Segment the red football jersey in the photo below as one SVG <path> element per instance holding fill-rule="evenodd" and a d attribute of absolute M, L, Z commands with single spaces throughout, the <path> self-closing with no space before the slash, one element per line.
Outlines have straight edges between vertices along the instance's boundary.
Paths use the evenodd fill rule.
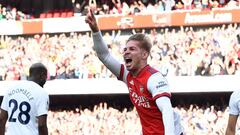
<path fill-rule="evenodd" d="M 156 70 L 148 65 L 135 77 L 130 73 L 124 73 L 124 66 L 122 66 L 121 71 L 120 77 L 119 78 L 120 80 L 124 80 L 124 74 L 125 74 L 126 79 L 125 83 L 126 83 L 129 90 L 129 95 L 131 100 L 137 111 L 140 118 L 140 123 L 141 121 L 143 135 L 164 135 L 164 127 L 162 118 L 162 114 L 158 108 L 155 102 L 155 100 L 159 97 L 164 96 L 171 97 L 171 95 L 169 91 L 169 87 L 165 78 Z M 150 80 L 148 79 L 155 74 L 158 76 Z M 154 86 L 154 88 L 151 87 L 151 90 L 148 89 L 150 88 L 148 85 Z M 156 78 L 160 78 L 158 79 L 156 81 Z"/>

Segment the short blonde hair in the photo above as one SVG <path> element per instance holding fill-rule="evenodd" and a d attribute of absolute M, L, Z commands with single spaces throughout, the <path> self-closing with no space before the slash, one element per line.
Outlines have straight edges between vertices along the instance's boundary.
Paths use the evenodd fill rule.
<path fill-rule="evenodd" d="M 135 41 L 139 41 L 140 43 L 140 48 L 142 48 L 148 52 L 149 53 L 150 53 L 152 46 L 152 44 L 150 38 L 144 34 L 140 33 L 137 33 L 129 37 L 126 43 L 128 43 L 130 41 L 134 40 Z"/>

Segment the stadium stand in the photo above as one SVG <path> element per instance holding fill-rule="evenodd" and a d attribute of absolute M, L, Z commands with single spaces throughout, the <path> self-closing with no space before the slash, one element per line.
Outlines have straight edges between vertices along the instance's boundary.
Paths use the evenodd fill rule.
<path fill-rule="evenodd" d="M 156 29 L 149 29 L 145 31 L 153 40 L 154 47 L 150 63 L 163 72 L 167 72 L 167 76 L 188 76 L 199 75 L 203 76 L 226 75 L 230 75 L 239 74 L 240 66 L 240 49 L 237 36 L 240 28 L 237 24 L 230 24 L 228 25 L 216 26 L 208 28 L 199 28 L 187 27 L 179 29 L 177 28 L 171 28 L 157 29 L 157 34 L 152 32 Z M 26 72 L 28 65 L 34 61 L 39 60 L 44 61 L 46 65 L 49 65 L 51 79 L 58 78 L 66 79 L 77 78 L 99 78 L 110 77 L 113 75 L 105 72 L 108 72 L 97 59 L 91 49 L 92 43 L 89 33 L 72 33 L 71 35 L 63 34 L 54 34 L 30 35 L 26 37 L 16 36 L 2 36 L 1 59 L 1 78 L 4 80 L 18 80 L 27 76 Z M 113 34 L 116 32 L 106 32 L 105 37 L 108 41 L 109 47 L 121 60 L 120 55 L 121 48 L 124 43 L 126 35 L 132 33 L 128 31 L 123 31 L 128 34 Z M 36 53 L 40 52 L 39 56 L 32 52 L 33 48 Z M 86 42 L 80 42 L 85 38 Z M 76 54 L 78 57 L 70 54 Z M 94 63 L 99 66 L 93 66 Z M 31 44 L 35 44 L 35 46 L 31 46 Z M 62 57 L 58 55 L 62 53 Z M 83 68 L 85 70 L 78 71 Z M 81 51 L 85 49 L 88 51 Z M 83 52 L 80 54 L 77 52 Z"/>

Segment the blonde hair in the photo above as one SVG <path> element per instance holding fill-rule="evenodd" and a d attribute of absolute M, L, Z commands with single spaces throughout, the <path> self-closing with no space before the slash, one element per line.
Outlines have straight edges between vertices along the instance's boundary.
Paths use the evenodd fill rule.
<path fill-rule="evenodd" d="M 129 37 L 126 43 L 128 43 L 130 41 L 134 40 L 135 41 L 139 41 L 140 43 L 140 48 L 142 48 L 148 52 L 149 53 L 150 53 L 152 46 L 152 44 L 150 38 L 144 34 L 140 33 L 137 33 Z"/>

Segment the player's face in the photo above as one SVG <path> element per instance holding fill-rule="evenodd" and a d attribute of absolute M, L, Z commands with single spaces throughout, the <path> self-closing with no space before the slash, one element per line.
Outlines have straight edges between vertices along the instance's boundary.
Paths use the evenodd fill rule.
<path fill-rule="evenodd" d="M 132 40 L 128 42 L 123 50 L 123 56 L 125 63 L 126 68 L 131 72 L 138 72 L 140 69 L 144 59 L 141 57 L 143 57 L 142 53 L 143 55 L 143 49 L 140 48 L 140 42 L 138 41 Z"/>

